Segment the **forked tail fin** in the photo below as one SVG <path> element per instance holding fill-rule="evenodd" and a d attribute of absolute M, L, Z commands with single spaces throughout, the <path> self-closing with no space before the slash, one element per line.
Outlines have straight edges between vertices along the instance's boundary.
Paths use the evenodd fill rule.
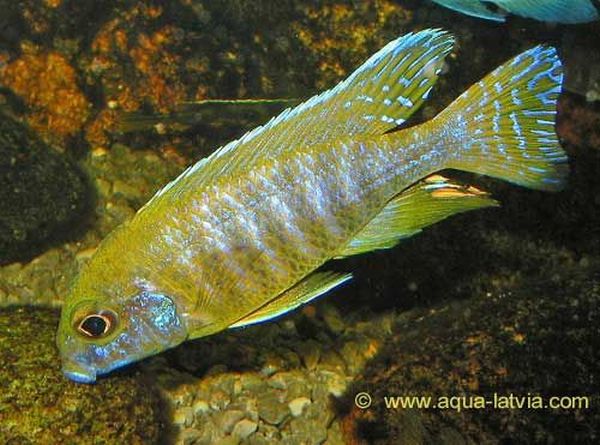
<path fill-rule="evenodd" d="M 554 48 L 545 46 L 537 46 L 519 55 L 502 65 L 466 91 L 438 116 L 451 138 L 451 144 L 456 144 L 450 157 L 447 167 L 483 174 L 503 179 L 526 187 L 543 190 L 560 190 L 563 186 L 568 173 L 567 156 L 560 146 L 555 130 L 556 103 L 562 84 L 562 67 Z"/>

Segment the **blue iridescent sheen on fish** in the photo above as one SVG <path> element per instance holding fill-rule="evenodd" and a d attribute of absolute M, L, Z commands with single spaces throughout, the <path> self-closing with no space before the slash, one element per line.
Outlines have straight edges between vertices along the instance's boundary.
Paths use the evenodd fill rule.
<path fill-rule="evenodd" d="M 599 16 L 597 9 L 590 0 L 489 0 L 485 1 L 477 0 L 432 0 L 443 6 L 468 15 L 480 18 L 497 21 L 505 21 L 508 12 L 521 16 L 547 22 L 569 24 L 585 23 L 598 20 Z M 495 4 L 500 10 L 495 11 L 487 7 L 487 3 Z"/>
<path fill-rule="evenodd" d="M 566 157 L 553 130 L 556 102 L 562 83 L 562 67 L 553 47 L 537 46 L 514 58 L 468 89 L 433 120 L 408 128 L 401 127 L 428 97 L 454 43 L 453 36 L 441 30 L 426 30 L 393 40 L 337 86 L 276 117 L 195 164 L 156 194 L 133 218 L 107 236 L 74 283 L 64 305 L 57 339 L 66 376 L 80 382 L 95 382 L 96 376 L 191 339 L 270 320 L 309 302 L 350 279 L 350 273 L 325 272 L 319 268 L 329 260 L 393 247 L 400 241 L 453 214 L 498 205 L 485 191 L 444 178 L 436 172 L 450 168 L 488 175 L 540 190 L 561 190 L 567 173 Z"/>

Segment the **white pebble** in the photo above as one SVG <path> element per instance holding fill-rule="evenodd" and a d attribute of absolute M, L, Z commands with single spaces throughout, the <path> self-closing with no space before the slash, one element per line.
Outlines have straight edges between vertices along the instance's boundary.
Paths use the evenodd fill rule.
<path fill-rule="evenodd" d="M 290 401 L 288 405 L 291 413 L 294 417 L 297 417 L 301 415 L 303 411 L 306 406 L 312 403 L 310 399 L 306 397 L 300 397 Z"/>

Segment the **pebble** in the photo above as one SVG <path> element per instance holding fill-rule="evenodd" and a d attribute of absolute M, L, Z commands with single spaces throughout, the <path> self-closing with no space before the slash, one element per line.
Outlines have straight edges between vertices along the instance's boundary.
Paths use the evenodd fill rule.
<path fill-rule="evenodd" d="M 180 385 L 177 389 L 172 395 L 171 401 L 176 409 L 183 406 L 190 406 L 192 402 L 194 397 L 193 390 L 194 389 L 187 385 Z"/>
<path fill-rule="evenodd" d="M 274 374 L 278 371 L 285 367 L 287 363 L 282 357 L 273 354 L 269 354 L 266 358 L 264 363 L 261 369 L 261 373 L 266 376 L 270 376 Z"/>
<path fill-rule="evenodd" d="M 129 199 L 134 198 L 140 198 L 140 192 L 137 188 L 132 186 L 121 180 L 116 180 L 112 185 L 112 192 L 116 195 L 120 195 L 124 197 Z"/>
<path fill-rule="evenodd" d="M 306 406 L 312 403 L 310 399 L 306 397 L 299 397 L 289 402 L 288 406 L 292 415 L 292 416 L 297 417 L 301 415 L 303 411 Z"/>
<path fill-rule="evenodd" d="M 243 387 L 243 385 L 240 378 L 236 374 L 235 378 L 236 377 L 233 384 L 233 393 L 234 395 L 238 395 L 241 394 Z"/>
<path fill-rule="evenodd" d="M 357 342 L 353 341 L 349 341 L 342 346 L 341 350 L 341 354 L 350 373 L 354 374 L 360 371 L 360 370 L 364 365 L 365 359 L 363 351 L 367 349 L 367 346 L 362 346 Z"/>
<path fill-rule="evenodd" d="M 95 181 L 96 188 L 98 192 L 99 195 L 103 197 L 107 197 L 111 195 L 112 191 L 112 183 L 109 181 L 103 178 L 97 178 Z"/>
<path fill-rule="evenodd" d="M 97 158 L 99 158 L 107 156 L 109 154 L 109 150 L 103 147 L 96 147 L 91 150 L 91 156 Z"/>
<path fill-rule="evenodd" d="M 319 361 L 320 357 L 320 345 L 316 341 L 312 340 L 308 340 L 298 345 L 297 350 L 305 367 L 309 370 L 313 370 L 317 365 Z"/>
<path fill-rule="evenodd" d="M 310 386 L 311 386 L 310 382 L 306 376 L 301 376 L 303 377 L 291 381 L 288 386 L 287 393 L 288 400 L 293 400 L 293 399 L 310 395 L 311 391 Z"/>
<path fill-rule="evenodd" d="M 181 426 L 188 427 L 192 425 L 194 420 L 194 413 L 191 407 L 183 407 L 178 409 L 174 413 L 173 417 L 173 421 L 176 425 Z"/>
<path fill-rule="evenodd" d="M 197 443 L 198 439 L 200 439 L 201 435 L 199 431 L 195 429 L 191 428 L 187 428 L 180 431 L 178 439 L 180 439 L 177 442 L 183 445 L 193 445 Z"/>
<path fill-rule="evenodd" d="M 234 427 L 239 421 L 245 417 L 244 412 L 237 410 L 229 410 L 218 413 L 215 419 L 217 425 L 221 431 L 227 434 L 231 433 Z"/>
<path fill-rule="evenodd" d="M 289 373 L 285 372 L 280 372 L 278 373 L 273 375 L 268 381 L 268 385 L 273 388 L 283 390 L 287 389 L 288 383 L 288 377 Z"/>
<path fill-rule="evenodd" d="M 269 424 L 276 425 L 280 424 L 282 422 L 289 412 L 287 408 L 282 402 L 279 395 L 273 392 L 268 392 L 259 396 L 258 401 L 258 413 L 259 417 Z"/>
<path fill-rule="evenodd" d="M 225 409 L 229 404 L 231 400 L 228 394 L 221 390 L 216 390 L 211 393 L 210 403 L 209 403 L 211 408 L 216 411 Z"/>
<path fill-rule="evenodd" d="M 336 334 L 340 334 L 345 328 L 345 323 L 339 312 L 335 306 L 331 305 L 324 305 L 323 310 L 323 318 L 328 327 L 332 332 Z"/>
<path fill-rule="evenodd" d="M 197 415 L 202 415 L 210 411 L 209 403 L 205 400 L 200 399 L 195 402 L 194 401 L 193 410 L 196 416 Z"/>
<path fill-rule="evenodd" d="M 262 391 L 266 385 L 261 376 L 255 373 L 241 374 L 242 389 L 254 393 L 258 393 Z"/>
<path fill-rule="evenodd" d="M 345 368 L 346 368 L 344 360 L 341 357 L 335 350 L 331 349 L 323 352 L 321 359 L 320 368 L 323 369 L 328 370 L 332 372 L 341 374 L 345 374 Z"/>
<path fill-rule="evenodd" d="M 242 419 L 235 425 L 233 429 L 232 436 L 235 436 L 242 440 L 246 439 L 255 432 L 258 428 L 258 424 L 252 420 L 246 419 Z"/>
<path fill-rule="evenodd" d="M 327 384 L 327 388 L 330 394 L 331 394 L 335 397 L 341 397 L 344 393 L 347 387 L 347 378 L 342 375 L 336 374 L 331 374 Z"/>
<path fill-rule="evenodd" d="M 286 430 L 286 437 L 283 443 L 305 444 L 322 444 L 327 438 L 327 424 L 318 419 L 308 419 L 303 416 L 302 418 L 296 418 L 292 419 L 289 425 L 289 432 Z"/>
<path fill-rule="evenodd" d="M 240 439 L 238 437 L 232 436 L 226 436 L 214 442 L 214 445 L 237 445 L 240 443 Z"/>

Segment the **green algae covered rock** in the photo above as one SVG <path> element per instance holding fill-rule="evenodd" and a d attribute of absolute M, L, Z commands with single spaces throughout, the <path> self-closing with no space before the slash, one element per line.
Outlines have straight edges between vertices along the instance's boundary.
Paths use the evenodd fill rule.
<path fill-rule="evenodd" d="M 54 343 L 54 335 L 58 319 L 58 312 L 53 309 L 21 307 L 0 308 L 0 443 L 5 444 L 150 444 L 157 443 L 163 426 L 161 400 L 137 372 L 101 381 L 95 385 L 76 384 L 63 377 L 60 371 L 60 361 Z"/>

